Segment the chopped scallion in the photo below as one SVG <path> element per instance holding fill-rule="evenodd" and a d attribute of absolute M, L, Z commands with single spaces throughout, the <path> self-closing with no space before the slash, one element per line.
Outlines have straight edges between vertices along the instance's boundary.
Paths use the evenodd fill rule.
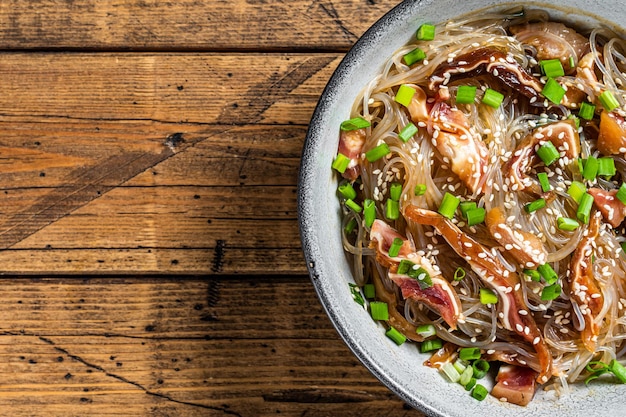
<path fill-rule="evenodd" d="M 389 220 L 397 220 L 399 217 L 399 203 L 389 198 L 386 202 L 385 209 L 385 217 Z"/>
<path fill-rule="evenodd" d="M 557 217 L 557 227 L 561 230 L 567 231 L 571 231 L 576 230 L 579 226 L 579 224 L 577 220 L 570 218 L 563 217 L 559 217 L 558 219 Z"/>
<path fill-rule="evenodd" d="M 393 258 L 398 256 L 401 248 L 402 247 L 404 243 L 403 239 L 399 238 L 394 238 L 394 239 L 388 251 L 388 253 L 389 257 Z"/>
<path fill-rule="evenodd" d="M 461 374 L 461 376 L 459 380 L 459 383 L 464 386 L 465 386 L 469 383 L 473 376 L 473 367 L 468 366 Z"/>
<path fill-rule="evenodd" d="M 351 218 L 353 219 L 350 219 L 344 228 L 346 234 L 351 234 L 355 229 L 357 225 L 357 221 L 355 218 Z"/>
<path fill-rule="evenodd" d="M 595 105 L 591 104 L 587 102 L 583 102 L 580 106 L 578 114 L 580 118 L 587 120 L 592 120 L 594 116 L 595 112 Z"/>
<path fill-rule="evenodd" d="M 611 91 L 607 90 L 598 96 L 598 99 L 604 108 L 609 112 L 613 111 L 614 110 L 620 106 L 619 102 L 612 93 Z"/>
<path fill-rule="evenodd" d="M 466 214 L 468 227 L 469 226 L 473 226 L 481 223 L 485 220 L 486 212 L 485 208 L 481 207 L 477 207 L 477 208 L 469 210 Z"/>
<path fill-rule="evenodd" d="M 569 57 L 569 61 L 568 61 L 570 68 L 575 68 L 575 62 L 574 57 L 570 55 Z"/>
<path fill-rule="evenodd" d="M 495 304 L 498 302 L 498 298 L 496 294 L 491 290 L 487 288 L 480 288 L 480 302 L 484 305 L 491 304 Z"/>
<path fill-rule="evenodd" d="M 546 166 L 549 166 L 557 160 L 560 156 L 559 152 L 551 141 L 545 141 L 537 150 L 537 155 L 539 156 Z"/>
<path fill-rule="evenodd" d="M 415 186 L 414 193 L 417 197 L 418 196 L 424 195 L 427 189 L 426 185 L 424 184 L 419 184 Z"/>
<path fill-rule="evenodd" d="M 610 178 L 616 174 L 616 170 L 615 163 L 614 159 L 610 157 L 602 157 L 598 159 L 598 168 L 597 175 Z"/>
<path fill-rule="evenodd" d="M 352 185 L 348 182 L 343 182 L 338 186 L 338 190 L 343 197 L 347 199 L 354 199 L 358 196 L 355 190 Z"/>
<path fill-rule="evenodd" d="M 389 314 L 388 307 L 387 303 L 380 301 L 372 301 L 369 303 L 370 311 L 372 319 L 377 320 L 385 321 L 389 320 Z"/>
<path fill-rule="evenodd" d="M 474 361 L 472 365 L 474 369 L 473 375 L 474 374 L 475 379 L 480 379 L 484 377 L 487 373 L 489 371 L 490 367 L 489 363 L 485 360 L 481 359 L 477 359 L 479 360 Z"/>
<path fill-rule="evenodd" d="M 487 88 L 484 93 L 482 100 L 482 103 L 494 108 L 498 108 L 502 103 L 504 99 L 504 95 L 499 92 L 489 88 Z"/>
<path fill-rule="evenodd" d="M 460 349 L 459 354 L 459 358 L 463 360 L 475 360 L 480 359 L 481 355 L 481 352 L 479 348 L 474 348 L 470 347 L 468 348 L 464 348 Z"/>
<path fill-rule="evenodd" d="M 553 103 L 558 105 L 561 101 L 566 92 L 566 90 L 553 78 L 548 78 L 543 88 L 542 93 L 545 97 Z"/>
<path fill-rule="evenodd" d="M 538 175 L 538 179 L 540 183 L 543 192 L 549 192 L 551 188 L 548 177 L 547 173 L 543 172 L 536 174 Z"/>
<path fill-rule="evenodd" d="M 477 207 L 477 203 L 473 201 L 464 201 L 459 203 L 459 208 L 461 212 L 461 216 L 465 219 L 467 219 L 467 213 L 469 210 L 476 209 Z"/>
<path fill-rule="evenodd" d="M 406 342 L 406 336 L 405 336 L 399 331 L 393 327 L 391 327 L 385 332 L 386 336 L 396 343 L 397 346 L 401 345 Z"/>
<path fill-rule="evenodd" d="M 590 214 L 594 199 L 589 193 L 584 193 L 580 201 L 577 211 L 577 219 L 581 222 L 585 224 L 589 223 Z"/>
<path fill-rule="evenodd" d="M 426 58 L 426 54 L 423 50 L 419 48 L 416 48 L 411 51 L 403 56 L 404 62 L 405 60 L 406 65 L 410 66 L 414 64 L 415 63 L 422 61 Z"/>
<path fill-rule="evenodd" d="M 467 361 L 457 358 L 457 359 L 453 364 L 454 368 L 460 373 L 462 373 L 469 365 L 471 368 L 471 363 Z"/>
<path fill-rule="evenodd" d="M 461 376 L 459 372 L 457 371 L 452 363 L 448 362 L 446 362 L 446 363 L 442 365 L 440 369 L 443 374 L 445 374 L 450 381 L 455 383 L 459 381 Z"/>
<path fill-rule="evenodd" d="M 571 196 L 573 198 L 575 202 L 580 203 L 581 198 L 585 194 L 586 190 L 586 186 L 581 182 L 577 181 L 572 181 L 572 182 L 567 191 L 567 194 Z M 625 192 L 626 194 L 626 189 Z"/>
<path fill-rule="evenodd" d="M 370 199 L 365 199 L 363 203 L 363 212 L 364 222 L 366 227 L 370 228 L 375 220 L 376 218 L 376 206 L 374 201 Z"/>
<path fill-rule="evenodd" d="M 365 305 L 365 302 L 358 285 L 357 285 L 353 283 L 349 283 L 349 285 L 352 297 L 355 302 L 360 305 L 363 306 Z"/>
<path fill-rule="evenodd" d="M 402 184 L 398 183 L 392 183 L 390 187 L 390 198 L 395 201 L 399 201 L 401 196 L 402 190 Z"/>
<path fill-rule="evenodd" d="M 561 286 L 557 283 L 554 283 L 554 284 L 544 287 L 541 293 L 540 299 L 546 301 L 553 300 L 557 299 L 560 295 L 562 290 Z"/>
<path fill-rule="evenodd" d="M 375 297 L 375 285 L 373 284 L 365 284 L 363 287 L 363 293 L 366 299 L 374 299 Z"/>
<path fill-rule="evenodd" d="M 397 269 L 397 273 L 401 275 L 408 275 L 410 271 L 413 267 L 415 264 L 412 262 L 406 259 L 402 259 L 399 264 Z"/>
<path fill-rule="evenodd" d="M 550 59 L 548 60 L 542 60 L 539 62 L 542 72 L 548 77 L 553 78 L 560 77 L 565 75 L 563 67 L 561 61 L 558 59 Z"/>
<path fill-rule="evenodd" d="M 416 91 L 415 89 L 403 83 L 398 89 L 395 97 L 395 101 L 400 104 L 408 107 Z"/>
<path fill-rule="evenodd" d="M 458 267 L 455 271 L 454 275 L 453 277 L 454 281 L 460 281 L 465 278 L 466 274 L 466 272 L 462 267 Z"/>
<path fill-rule="evenodd" d="M 385 143 L 383 143 L 371 149 L 365 153 L 366 159 L 370 162 L 374 162 L 384 157 L 390 153 L 391 152 L 388 145 Z"/>
<path fill-rule="evenodd" d="M 436 28 L 434 25 L 430 24 L 422 24 L 418 29 L 416 33 L 416 38 L 419 40 L 433 40 L 435 37 L 435 32 Z"/>
<path fill-rule="evenodd" d="M 429 273 L 423 268 L 419 266 L 416 270 L 414 266 L 411 271 L 410 270 L 408 275 L 416 279 L 419 285 L 421 290 L 432 287 L 433 283 Z"/>
<path fill-rule="evenodd" d="M 586 160 L 584 164 L 583 173 L 582 171 L 583 178 L 589 181 L 593 181 L 596 177 L 598 172 L 599 163 L 597 158 L 593 156 L 589 156 Z"/>
<path fill-rule="evenodd" d="M 626 183 L 622 183 L 615 196 L 618 200 L 625 204 L 626 204 Z"/>
<path fill-rule="evenodd" d="M 465 390 L 467 391 L 471 391 L 474 386 L 475 386 L 477 382 L 476 378 L 472 377 L 469 381 L 465 386 Z"/>
<path fill-rule="evenodd" d="M 359 213 L 362 211 L 362 207 L 352 199 L 348 199 L 345 201 L 345 205 L 352 210 L 357 213 Z"/>
<path fill-rule="evenodd" d="M 524 206 L 524 209 L 529 213 L 531 213 L 545 207 L 546 205 L 546 200 L 542 198 L 540 198 L 536 200 L 529 203 Z"/>
<path fill-rule="evenodd" d="M 475 399 L 479 401 L 482 401 L 487 397 L 488 393 L 487 389 L 482 385 L 477 383 L 472 391 L 471 396 Z"/>
<path fill-rule="evenodd" d="M 416 333 L 423 337 L 424 338 L 428 338 L 433 336 L 436 335 L 436 329 L 434 325 L 430 324 L 424 324 L 426 325 L 421 325 L 416 328 Z"/>
<path fill-rule="evenodd" d="M 340 173 L 343 174 L 347 168 L 351 160 L 348 157 L 341 153 L 338 153 L 331 166 L 334 169 Z"/>
<path fill-rule="evenodd" d="M 368 127 L 371 126 L 371 123 L 362 117 L 356 117 L 342 122 L 340 126 L 340 130 L 346 131 L 350 131 Z"/>
<path fill-rule="evenodd" d="M 537 269 L 546 282 L 550 285 L 554 283 L 558 280 L 558 276 L 550 264 L 546 263 L 545 264 L 539 265 Z"/>
<path fill-rule="evenodd" d="M 420 347 L 420 351 L 421 353 L 425 353 L 440 349 L 443 345 L 443 341 L 440 339 L 435 338 L 437 339 L 430 339 L 423 342 L 422 343 Z"/>
<path fill-rule="evenodd" d="M 443 216 L 447 218 L 452 219 L 456 210 L 460 203 L 460 199 L 457 197 L 447 192 L 446 192 L 439 207 L 438 212 Z"/>
<path fill-rule="evenodd" d="M 529 269 L 525 268 L 527 269 L 523 269 L 523 273 L 528 276 L 529 276 L 532 281 L 539 282 L 541 279 L 541 275 L 539 271 L 531 269 Z"/>
<path fill-rule="evenodd" d="M 402 141 L 406 143 L 407 142 L 418 132 L 418 128 L 412 123 L 409 123 L 402 129 L 398 135 L 398 136 Z"/>
<path fill-rule="evenodd" d="M 626 383 L 626 368 L 617 361 L 618 360 L 613 359 L 609 364 L 608 367 L 609 371 L 611 371 L 617 378 L 621 383 Z"/>
<path fill-rule="evenodd" d="M 457 88 L 456 102 L 460 104 L 473 104 L 475 99 L 477 88 L 476 86 L 462 85 Z"/>

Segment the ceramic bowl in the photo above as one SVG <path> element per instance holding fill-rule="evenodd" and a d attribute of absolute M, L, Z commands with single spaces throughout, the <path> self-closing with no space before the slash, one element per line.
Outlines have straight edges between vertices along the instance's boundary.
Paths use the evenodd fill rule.
<path fill-rule="evenodd" d="M 620 0 L 553 0 L 548 3 L 483 0 L 416 0 L 403 2 L 389 12 L 367 31 L 347 54 L 325 88 L 312 118 L 304 146 L 301 164 L 298 203 L 301 237 L 305 256 L 311 278 L 320 300 L 341 337 L 362 363 L 383 383 L 405 401 L 428 415 L 453 417 L 488 416 L 510 417 L 533 416 L 585 417 L 626 416 L 626 385 L 594 383 L 587 387 L 583 384 L 575 386 L 568 395 L 558 397 L 552 392 L 539 391 L 532 402 L 526 407 L 503 403 L 489 396 L 484 402 L 475 401 L 459 384 L 448 383 L 437 371 L 423 366 L 426 355 L 420 354 L 414 344 L 408 343 L 398 347 L 384 335 L 384 328 L 369 317 L 369 313 L 351 299 L 348 283 L 353 282 L 350 266 L 343 250 L 340 237 L 340 207 L 336 194 L 337 180 L 330 167 L 337 150 L 340 123 L 349 117 L 350 107 L 361 88 L 373 78 L 393 51 L 409 41 L 419 24 L 443 22 L 470 12 L 523 5 L 528 8 L 544 8 L 554 18 L 581 27 L 594 27 L 602 23 L 615 28 L 626 27 L 626 9 Z"/>

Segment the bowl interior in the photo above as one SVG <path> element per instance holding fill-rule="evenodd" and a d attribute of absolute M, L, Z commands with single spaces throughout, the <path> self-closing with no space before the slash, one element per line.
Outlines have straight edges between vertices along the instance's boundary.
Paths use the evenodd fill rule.
<path fill-rule="evenodd" d="M 505 9 L 520 5 L 529 8 L 541 8 L 548 11 L 554 19 L 585 28 L 606 25 L 621 33 L 620 27 L 626 27 L 626 12 L 619 0 L 595 1 L 572 0 L 568 1 L 534 2 L 459 0 L 404 1 L 388 13 L 365 33 L 341 62 L 324 91 L 312 118 L 302 154 L 298 201 L 300 229 L 304 252 L 311 278 L 320 299 L 338 333 L 363 364 L 380 380 L 408 403 L 430 415 L 467 417 L 476 415 L 521 416 L 541 416 L 555 414 L 562 416 L 592 416 L 624 415 L 622 399 L 626 392 L 625 385 L 595 383 L 587 387 L 579 385 L 573 387 L 568 395 L 558 397 L 552 392 L 539 392 L 526 408 L 500 402 L 490 397 L 482 403 L 472 399 L 460 385 L 447 383 L 439 373 L 422 365 L 427 355 L 420 354 L 415 345 L 408 342 L 398 347 L 384 335 L 384 329 L 372 319 L 365 310 L 352 300 L 348 283 L 353 282 L 350 264 L 343 251 L 340 235 L 340 212 L 336 193 L 337 181 L 330 167 L 337 150 L 339 124 L 349 117 L 350 107 L 363 86 L 374 77 L 390 55 L 409 40 L 421 23 L 437 23 L 456 18 L 469 12 Z"/>

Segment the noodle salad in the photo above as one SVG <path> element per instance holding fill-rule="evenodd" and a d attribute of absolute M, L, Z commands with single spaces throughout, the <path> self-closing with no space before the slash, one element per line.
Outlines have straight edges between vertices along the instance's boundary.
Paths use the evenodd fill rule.
<path fill-rule="evenodd" d="M 340 178 L 338 192 L 342 209 L 342 240 L 353 265 L 355 283 L 350 286 L 355 300 L 364 305 L 396 344 L 414 341 L 422 352 L 432 354 L 424 364 L 438 369 L 447 378 L 462 385 L 475 398 L 482 401 L 489 393 L 499 400 L 527 406 L 538 388 L 567 392 L 568 384 L 601 378 L 626 383 L 626 257 L 624 253 L 626 205 L 626 57 L 624 41 L 605 27 L 584 32 L 551 20 L 543 10 L 530 10 L 475 16 L 438 25 L 420 25 L 414 38 L 390 57 L 379 75 L 365 86 L 351 108 L 350 119 L 341 123 L 338 152 L 332 166 Z M 496 376 L 494 386 L 480 380 L 490 371 Z"/>

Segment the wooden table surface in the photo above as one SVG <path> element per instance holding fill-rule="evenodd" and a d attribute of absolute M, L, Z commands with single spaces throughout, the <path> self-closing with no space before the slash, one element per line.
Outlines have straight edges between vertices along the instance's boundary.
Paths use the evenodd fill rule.
<path fill-rule="evenodd" d="M 10 416 L 383 416 L 420 416 L 375 379 L 343 344 L 322 309 L 307 274 L 301 250 L 296 213 L 296 193 L 300 154 L 309 120 L 322 89 L 346 51 L 368 27 L 398 2 L 391 0 L 172 0 L 5 0 L 0 3 L 0 271 L 3 275 L 0 309 L 0 414 Z"/>

